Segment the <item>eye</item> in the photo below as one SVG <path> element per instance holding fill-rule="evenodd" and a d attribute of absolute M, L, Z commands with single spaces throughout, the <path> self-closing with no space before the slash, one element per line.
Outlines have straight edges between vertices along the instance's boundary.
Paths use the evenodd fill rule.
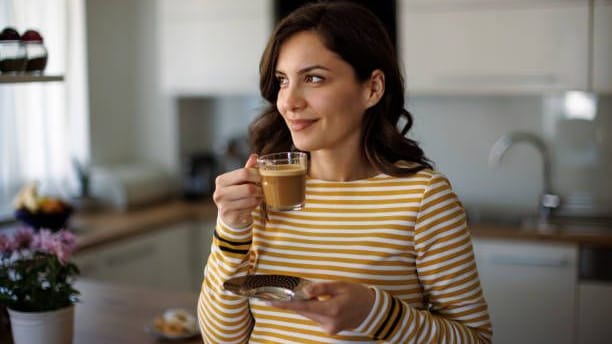
<path fill-rule="evenodd" d="M 288 84 L 288 80 L 285 76 L 281 75 L 276 75 L 277 85 L 278 83 L 279 87 L 284 87 Z"/>
<path fill-rule="evenodd" d="M 324 80 L 324 78 L 316 75 L 308 75 L 305 77 L 305 81 L 309 83 L 318 84 L 322 83 Z"/>

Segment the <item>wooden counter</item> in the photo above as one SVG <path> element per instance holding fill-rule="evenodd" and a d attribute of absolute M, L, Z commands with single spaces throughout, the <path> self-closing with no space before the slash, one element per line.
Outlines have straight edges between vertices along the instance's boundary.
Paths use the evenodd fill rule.
<path fill-rule="evenodd" d="M 107 211 L 79 214 L 72 219 L 70 225 L 77 235 L 78 251 L 82 251 L 116 241 L 163 228 L 163 227 L 185 221 L 214 220 L 217 214 L 217 209 L 212 201 L 204 202 L 189 202 L 176 200 L 169 202 L 138 209 L 131 210 L 126 212 Z"/>
<path fill-rule="evenodd" d="M 469 226 L 473 237 L 506 240 L 523 240 L 543 242 L 555 242 L 572 243 L 587 247 L 593 247 L 612 248 L 612 228 L 575 227 L 569 228 L 565 228 L 561 227 L 547 231 L 539 231 L 534 228 L 522 228 L 492 224 L 476 224 Z"/>
<path fill-rule="evenodd" d="M 160 343 L 153 336 L 145 332 L 145 326 L 149 325 L 157 315 L 169 308 L 183 308 L 195 314 L 195 307 L 198 295 L 194 293 L 186 293 L 168 292 L 115 285 L 89 281 L 78 281 L 75 288 L 81 292 L 81 302 L 76 304 L 74 339 L 73 344 L 107 344 L 124 343 L 137 344 Z M 179 341 L 188 344 L 202 343 L 201 337 L 197 336 L 191 339 Z M 3 333 L 0 337 L 0 343 L 12 343 L 11 339 L 6 337 L 7 333 Z"/>
<path fill-rule="evenodd" d="M 80 214 L 73 219 L 72 224 L 78 236 L 79 251 L 84 250 L 130 237 L 184 221 L 210 221 L 215 219 L 217 212 L 215 205 L 210 201 L 193 203 L 177 200 L 170 202 L 122 213 L 118 212 L 103 212 L 88 214 Z M 587 246 L 612 248 L 612 229 L 601 228 L 597 229 L 588 227 L 580 228 L 559 228 L 551 231 L 543 232 L 528 228 L 523 228 L 493 224 L 471 223 L 470 228 L 474 237 L 519 240 L 528 240 L 546 242 L 567 242 Z"/>

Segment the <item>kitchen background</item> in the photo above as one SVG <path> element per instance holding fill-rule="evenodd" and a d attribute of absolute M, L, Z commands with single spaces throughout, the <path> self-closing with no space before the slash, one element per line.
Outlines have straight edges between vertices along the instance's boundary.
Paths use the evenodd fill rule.
<path fill-rule="evenodd" d="M 406 73 L 407 107 L 414 117 L 412 136 L 422 144 L 427 154 L 450 179 L 474 224 L 490 221 L 518 225 L 522 219 L 537 215 L 543 185 L 543 158 L 535 146 L 523 143 L 514 144 L 495 167 L 490 161 L 490 150 L 501 136 L 518 131 L 534 134 L 546 144 L 551 160 L 551 190 L 561 197 L 556 214 L 584 218 L 612 229 L 612 102 L 612 0 L 561 0 L 398 0 L 375 6 L 392 8 L 395 15 L 398 53 Z M 262 106 L 258 91 L 258 66 L 260 55 L 276 19 L 280 1 L 267 0 L 126 0 L 85 0 L 84 5 L 88 97 L 87 160 L 92 165 L 92 192 L 120 209 L 145 204 L 161 195 L 190 191 L 192 196 L 209 192 L 208 176 L 244 163 L 246 128 Z M 580 302 L 565 305 L 565 297 L 580 299 L 577 283 L 579 250 L 562 246 L 563 265 L 574 270 L 553 269 L 552 277 L 542 270 L 527 272 L 533 282 L 524 294 L 509 294 L 502 272 L 512 277 L 518 271 L 492 268 L 479 261 L 488 298 L 495 299 L 492 305 L 499 342 L 528 342 L 529 338 L 554 342 L 600 342 L 599 334 L 611 332 L 605 326 L 589 338 L 579 327 Z M 526 257 L 534 254 L 547 257 L 552 245 L 530 243 L 518 248 L 513 241 L 477 244 L 477 253 L 495 251 Z M 118 201 L 107 192 L 108 175 L 122 175 L 123 187 L 138 190 Z M 525 328 L 535 317 L 553 319 L 523 332 L 532 337 L 517 340 L 515 328 Z M 610 282 L 594 299 L 612 303 Z M 610 309 L 596 312 L 589 322 L 594 325 Z M 91 264 L 101 257 L 94 252 L 81 260 Z M 564 292 L 549 291 L 551 285 L 565 285 Z M 556 297 L 546 304 L 539 292 Z M 142 191 L 161 186 L 159 190 L 143 195 Z M 510 300 L 500 307 L 496 302 L 506 297 Z M 563 310 L 551 309 L 560 303 L 564 303 Z M 199 271 L 201 263 L 196 257 L 195 271 Z M 205 180 L 192 180 L 201 173 Z M 110 277 L 120 275 L 116 267 Z M 170 245 L 180 248 L 180 240 Z M 511 308 L 519 303 L 523 309 Z"/>
<path fill-rule="evenodd" d="M 542 160 L 537 150 L 524 144 L 513 147 L 499 167 L 493 168 L 488 163 L 489 150 L 498 137 L 511 132 L 522 131 L 536 134 L 546 142 L 552 154 L 552 186 L 562 199 L 574 201 L 566 211 L 573 212 L 585 202 L 594 207 L 583 211 L 599 215 L 612 214 L 612 152 L 610 97 L 610 21 L 595 22 L 595 31 L 590 32 L 589 1 L 438 1 L 433 4 L 417 1 L 399 1 L 397 5 L 399 53 L 407 73 L 407 106 L 416 119 L 412 136 L 419 141 L 438 168 L 449 176 L 465 205 L 477 215 L 492 213 L 532 213 L 536 211 L 542 186 Z M 258 61 L 274 19 L 272 1 L 237 1 L 230 5 L 214 1 L 133 1 L 87 1 L 87 25 L 90 89 L 91 156 L 94 165 L 137 160 L 153 161 L 180 175 L 184 159 L 190 154 L 198 152 L 224 152 L 228 140 L 245 135 L 248 125 L 261 107 L 257 84 Z M 579 110 L 578 114 L 568 113 L 563 103 L 569 90 L 593 91 L 596 95 L 595 109 Z M 603 13 L 611 5 L 606 1 L 597 3 Z"/>

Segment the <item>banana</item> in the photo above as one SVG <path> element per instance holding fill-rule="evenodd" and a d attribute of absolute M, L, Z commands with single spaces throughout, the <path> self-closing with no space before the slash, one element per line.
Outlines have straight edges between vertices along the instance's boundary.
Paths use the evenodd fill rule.
<path fill-rule="evenodd" d="M 39 208 L 38 196 L 37 187 L 36 183 L 29 183 L 24 186 L 19 192 L 16 197 L 14 201 L 14 207 L 17 209 L 22 209 L 24 208 L 33 213 L 38 212 Z"/>

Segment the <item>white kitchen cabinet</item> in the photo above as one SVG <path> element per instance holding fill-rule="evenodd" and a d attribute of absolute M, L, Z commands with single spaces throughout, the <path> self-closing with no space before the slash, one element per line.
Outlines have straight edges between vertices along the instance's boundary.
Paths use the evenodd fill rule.
<path fill-rule="evenodd" d="M 594 2 L 593 21 L 593 91 L 600 93 L 612 93 L 612 1 L 608 0 L 597 0 Z"/>
<path fill-rule="evenodd" d="M 158 14 L 160 22 L 159 30 L 160 46 L 161 84 L 164 90 L 174 94 L 252 94 L 258 92 L 259 61 L 272 28 L 272 0 L 239 0 L 229 1 L 207 0 L 160 0 Z"/>
<path fill-rule="evenodd" d="M 197 277 L 193 275 L 192 264 L 192 246 L 195 226 L 190 222 L 185 222 L 145 234 L 107 245 L 75 255 L 74 260 L 81 270 L 81 277 L 124 284 L 135 285 L 168 290 L 192 290 Z"/>
<path fill-rule="evenodd" d="M 493 342 L 498 344 L 509 343 L 573 343 L 575 334 L 577 273 L 578 247 L 571 244 L 554 244 L 525 241 L 474 239 L 474 247 L 480 278 L 489 307 L 494 333 Z"/>
<path fill-rule="evenodd" d="M 584 281 L 580 283 L 578 287 L 578 329 L 577 342 L 580 344 L 599 344 L 610 343 L 610 338 L 612 338 L 612 326 L 610 326 L 610 319 L 612 319 L 612 282 L 606 282 Z"/>
<path fill-rule="evenodd" d="M 501 1 L 493 0 L 483 1 L 469 0 L 459 1 L 441 0 L 437 1 L 405 0 L 398 3 L 400 13 L 399 42 L 400 57 L 405 67 L 408 92 L 461 93 L 538 93 L 544 91 L 575 89 L 588 90 L 589 30 L 589 1 Z"/>
<path fill-rule="evenodd" d="M 191 269 L 193 277 L 193 282 L 191 288 L 192 291 L 199 291 L 201 287 L 201 283 L 203 279 L 203 272 L 209 256 L 216 220 L 212 219 L 208 221 L 201 221 L 196 224 L 196 234 L 192 243 L 192 248 Z"/>

